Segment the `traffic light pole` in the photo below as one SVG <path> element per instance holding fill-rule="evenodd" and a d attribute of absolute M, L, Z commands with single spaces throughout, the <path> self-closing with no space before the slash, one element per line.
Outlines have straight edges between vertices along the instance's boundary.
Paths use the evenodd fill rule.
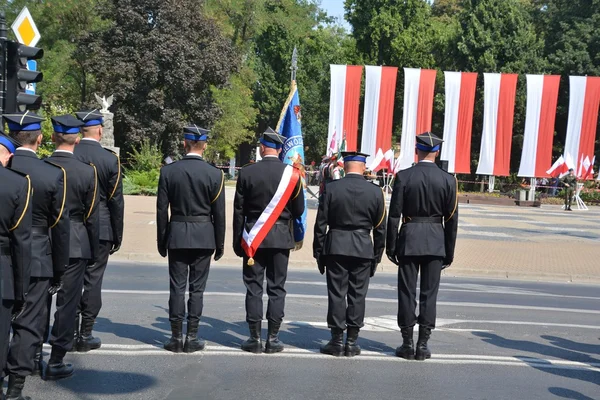
<path fill-rule="evenodd" d="M 6 66 L 7 62 L 6 50 L 7 46 L 7 31 L 5 15 L 5 11 L 0 11 L 0 115 L 4 114 L 4 110 L 6 94 L 6 78 L 7 70 Z"/>

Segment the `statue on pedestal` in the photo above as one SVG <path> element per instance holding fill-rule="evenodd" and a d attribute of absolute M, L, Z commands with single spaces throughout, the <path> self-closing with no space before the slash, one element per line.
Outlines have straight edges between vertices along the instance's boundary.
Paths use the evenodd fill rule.
<path fill-rule="evenodd" d="M 100 111 L 103 116 L 103 134 L 100 142 L 102 146 L 110 149 L 119 154 L 121 150 L 117 147 L 115 147 L 114 134 L 114 127 L 113 122 L 114 114 L 109 111 L 109 107 L 113 104 L 113 94 L 107 98 L 105 96 L 101 97 L 94 93 L 96 99 L 99 103 L 101 107 Z"/>

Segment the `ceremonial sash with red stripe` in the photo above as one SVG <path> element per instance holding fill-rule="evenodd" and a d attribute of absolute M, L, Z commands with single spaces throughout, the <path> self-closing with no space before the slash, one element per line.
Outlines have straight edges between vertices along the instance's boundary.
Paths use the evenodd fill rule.
<path fill-rule="evenodd" d="M 300 178 L 299 170 L 291 166 L 287 165 L 274 195 L 267 206 L 249 232 L 245 228 L 242 237 L 242 247 L 249 258 L 248 263 L 249 266 L 254 265 L 253 257 L 260 245 L 283 211 L 292 194 Z"/>

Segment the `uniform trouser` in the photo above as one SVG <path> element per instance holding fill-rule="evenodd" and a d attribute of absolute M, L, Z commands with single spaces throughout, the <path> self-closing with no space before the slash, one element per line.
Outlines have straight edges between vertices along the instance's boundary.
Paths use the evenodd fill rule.
<path fill-rule="evenodd" d="M 42 340 L 44 329 L 40 321 L 47 321 L 47 315 L 48 289 L 50 285 L 50 278 L 31 278 L 26 301 L 26 305 L 24 313 L 12 323 L 13 336 L 10 345 L 7 364 L 6 368 L 7 374 L 22 376 L 26 376 L 31 374 L 34 367 L 34 357 L 37 349 Z"/>
<path fill-rule="evenodd" d="M 211 255 L 215 252 L 210 249 L 168 249 L 170 286 L 169 309 L 169 320 L 172 322 L 178 322 L 183 321 L 185 314 L 185 295 L 189 277 L 189 295 L 187 307 L 188 309 L 188 323 L 198 321 L 202 315 L 203 305 L 203 297 L 209 273 Z"/>
<path fill-rule="evenodd" d="M 398 273 L 398 324 L 400 328 L 406 328 L 414 326 L 417 322 L 421 326 L 433 329 L 435 328 L 436 315 L 436 305 L 443 262 L 443 257 L 423 256 L 418 257 L 400 257 L 400 263 Z M 417 278 L 420 269 L 420 276 L 419 313 L 418 320 L 415 313 L 416 307 L 416 296 Z"/>
<path fill-rule="evenodd" d="M 95 320 L 99 313 L 102 305 L 101 293 L 103 278 L 108 261 L 110 251 L 113 245 L 112 241 L 105 241 L 101 240 L 99 246 L 99 255 L 96 263 L 86 268 L 84 278 L 84 285 L 83 292 L 80 303 L 78 305 L 77 313 L 84 320 Z"/>
<path fill-rule="evenodd" d="M 261 322 L 263 318 L 263 283 L 266 271 L 268 303 L 266 319 L 275 323 L 281 323 L 284 316 L 284 312 L 286 291 L 284 287 L 287 276 L 287 272 L 290 249 L 258 249 L 254 257 L 255 264 L 252 266 L 247 266 L 248 257 L 243 257 L 243 280 L 247 290 L 245 303 L 246 309 L 246 321 L 249 323 Z"/>
<path fill-rule="evenodd" d="M 77 307 L 81 299 L 83 286 L 84 275 L 88 260 L 84 259 L 70 259 L 70 263 L 63 276 L 63 285 L 56 295 L 56 310 L 49 343 L 53 346 L 68 352 L 72 349 L 74 340 L 75 320 Z"/>
<path fill-rule="evenodd" d="M 14 302 L 13 300 L 2 300 L 0 307 L 0 374 L 4 377 L 4 372 L 6 365 L 9 346 L 9 342 L 11 323 L 12 313 Z"/>
<path fill-rule="evenodd" d="M 328 296 L 328 307 L 327 322 L 329 328 L 338 328 L 344 330 L 346 326 L 360 328 L 364 325 L 365 303 L 370 277 L 371 267 L 371 260 L 353 257 L 343 256 L 329 256 L 326 260 L 326 272 Z"/>
<path fill-rule="evenodd" d="M 572 189 L 566 189 L 565 192 L 565 207 L 567 208 L 571 208 L 572 201 L 574 193 L 574 190 Z"/>

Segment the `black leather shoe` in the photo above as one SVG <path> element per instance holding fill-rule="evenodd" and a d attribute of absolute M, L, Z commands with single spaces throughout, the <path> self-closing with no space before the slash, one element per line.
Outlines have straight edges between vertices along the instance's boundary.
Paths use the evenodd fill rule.
<path fill-rule="evenodd" d="M 43 376 L 43 372 L 45 368 L 43 358 L 42 349 L 42 345 L 41 345 L 36 349 L 36 353 L 34 355 L 34 366 L 31 375 L 34 376 Z"/>
<path fill-rule="evenodd" d="M 331 328 L 331 340 L 327 344 L 320 346 L 320 352 L 324 354 L 333 355 L 331 356 L 339 357 L 344 356 L 345 352 L 345 348 L 343 342 L 343 330 L 338 328 Z"/>
<path fill-rule="evenodd" d="M 345 348 L 345 357 L 353 357 L 361 354 L 361 349 L 357 342 L 359 334 L 359 328 L 355 327 L 348 327 L 347 332 L 347 336 Z"/>
<path fill-rule="evenodd" d="M 79 340 L 80 334 L 80 315 L 77 315 L 74 322 L 74 333 L 73 344 L 72 348 L 67 351 L 70 353 L 78 351 L 77 348 L 77 344 Z"/>
<path fill-rule="evenodd" d="M 268 336 L 267 341 L 265 347 L 265 353 L 271 354 L 283 351 L 284 347 L 283 343 L 279 340 L 278 335 L 280 328 L 281 323 L 277 323 L 270 321 L 268 323 Z"/>
<path fill-rule="evenodd" d="M 66 364 L 61 361 L 57 363 L 50 362 L 46 368 L 45 375 L 44 379 L 53 381 L 62 379 L 67 378 L 73 375 L 74 369 L 71 364 Z"/>
<path fill-rule="evenodd" d="M 413 338 L 414 330 L 414 326 L 409 328 L 401 328 L 402 338 L 403 338 L 403 342 L 402 346 L 398 347 L 395 352 L 396 356 L 408 360 L 414 360 L 415 356 L 415 351 Z"/>
<path fill-rule="evenodd" d="M 422 361 L 431 357 L 431 353 L 428 347 L 427 343 L 430 337 L 431 331 L 432 329 L 420 326 L 419 329 L 419 336 L 415 356 L 416 360 Z"/>
<path fill-rule="evenodd" d="M 171 326 L 172 336 L 168 341 L 164 343 L 164 349 L 175 353 L 183 353 L 183 335 L 182 337 L 183 321 L 178 321 L 176 322 L 171 322 Z"/>
<path fill-rule="evenodd" d="M 198 332 L 199 325 L 199 321 L 195 321 L 191 322 L 188 321 L 188 328 L 185 343 L 183 350 L 186 353 L 192 353 L 203 350 L 205 347 L 205 341 L 197 336 Z"/>
<path fill-rule="evenodd" d="M 242 343 L 241 348 L 244 351 L 259 354 L 257 353 L 262 353 L 261 328 L 261 322 L 256 322 L 254 323 L 249 323 L 249 327 L 250 335 L 249 339 Z"/>
<path fill-rule="evenodd" d="M 82 320 L 80 334 L 76 342 L 76 348 L 78 352 L 88 352 L 92 350 L 99 349 L 101 346 L 101 339 L 92 336 L 92 329 L 94 324 L 94 320 L 86 320 Z"/>
<path fill-rule="evenodd" d="M 9 378 L 7 393 L 5 399 L 8 400 L 31 400 L 31 398 L 27 396 L 27 397 L 22 396 L 22 391 L 24 387 L 25 380 L 26 378 L 24 376 L 10 375 Z"/>

